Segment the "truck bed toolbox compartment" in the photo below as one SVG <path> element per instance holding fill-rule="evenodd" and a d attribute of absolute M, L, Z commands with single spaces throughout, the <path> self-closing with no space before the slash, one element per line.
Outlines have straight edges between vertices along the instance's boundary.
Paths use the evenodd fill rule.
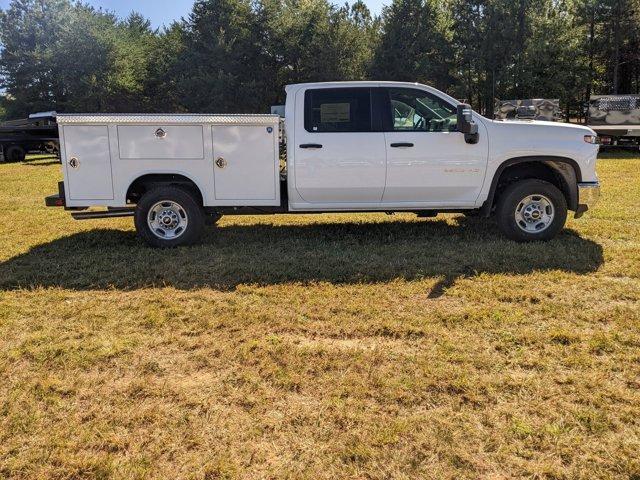
<path fill-rule="evenodd" d="M 64 159 L 62 159 L 66 175 L 67 195 L 70 200 L 110 200 L 114 199 L 109 142 L 109 133 L 107 125 L 62 125 L 61 141 L 64 145 Z"/>
<path fill-rule="evenodd" d="M 133 114 L 63 114 L 58 116 L 61 141 L 61 153 L 66 190 L 66 206 L 71 207 L 127 207 L 127 193 L 133 182 L 142 177 L 150 175 L 167 175 L 171 178 L 179 177 L 193 182 L 202 195 L 204 206 L 247 207 L 280 205 L 279 172 L 279 117 L 272 115 Z"/>

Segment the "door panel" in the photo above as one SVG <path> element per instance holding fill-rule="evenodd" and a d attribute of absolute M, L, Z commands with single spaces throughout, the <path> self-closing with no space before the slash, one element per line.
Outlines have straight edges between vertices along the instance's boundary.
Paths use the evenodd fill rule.
<path fill-rule="evenodd" d="M 463 206 L 474 204 L 480 192 L 484 179 L 488 154 L 487 136 L 481 131 L 479 144 L 466 144 L 463 134 L 457 131 L 457 117 L 456 106 L 427 91 L 413 88 L 387 88 L 384 124 L 387 159 L 386 185 L 382 203 L 412 202 L 448 206 Z"/>
<path fill-rule="evenodd" d="M 295 140 L 295 188 L 304 201 L 311 203 L 380 203 L 384 189 L 386 170 L 386 157 L 383 132 L 372 132 L 372 115 L 371 88 L 336 88 L 330 89 L 312 89 L 305 92 L 304 106 L 300 101 L 296 112 L 298 118 L 304 118 L 304 124 L 296 121 Z"/>
<path fill-rule="evenodd" d="M 480 192 L 484 179 L 487 157 L 486 144 L 469 145 L 465 142 L 463 134 L 456 132 L 385 132 L 388 160 L 387 179 L 383 202 L 424 202 L 438 204 L 457 204 L 475 202 Z M 390 147 L 398 143 L 411 143 L 414 147 Z"/>
<path fill-rule="evenodd" d="M 66 186 L 70 200 L 113 200 L 113 191 L 108 126 L 63 126 L 66 169 Z"/>
<path fill-rule="evenodd" d="M 213 139 L 215 195 L 216 200 L 273 200 L 277 199 L 278 155 L 276 147 L 277 130 L 272 127 L 258 126 L 213 126 L 212 131 Z"/>
<path fill-rule="evenodd" d="M 296 147 L 295 182 L 298 193 L 306 202 L 350 202 L 355 203 L 380 202 L 384 188 L 385 176 L 385 150 L 383 133 L 327 133 L 296 136 Z M 299 146 L 307 143 L 315 143 L 323 145 L 320 149 L 304 149 Z"/>

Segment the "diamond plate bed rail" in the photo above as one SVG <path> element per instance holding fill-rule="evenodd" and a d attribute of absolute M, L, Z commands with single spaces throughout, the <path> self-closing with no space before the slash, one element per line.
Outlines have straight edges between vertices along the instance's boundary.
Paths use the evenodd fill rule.
<path fill-rule="evenodd" d="M 254 114 L 250 115 L 236 114 L 223 114 L 219 115 L 211 114 L 58 114 L 57 119 L 57 124 L 174 124 L 210 124 L 233 125 L 269 125 L 278 124 L 280 116 L 267 114 Z"/>

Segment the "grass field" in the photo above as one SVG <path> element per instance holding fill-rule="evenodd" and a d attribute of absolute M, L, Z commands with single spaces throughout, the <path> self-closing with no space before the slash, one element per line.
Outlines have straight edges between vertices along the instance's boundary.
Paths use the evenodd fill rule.
<path fill-rule="evenodd" d="M 59 479 L 226 478 L 272 479 L 474 479 L 479 478 L 640 479 L 640 158 L 607 158 L 598 164 L 605 195 L 598 207 L 580 220 L 570 220 L 566 230 L 551 243 L 519 245 L 503 240 L 492 223 L 451 215 L 425 221 L 410 215 L 360 215 L 228 217 L 209 230 L 202 245 L 171 251 L 149 250 L 137 240 L 130 219 L 76 222 L 65 211 L 43 207 L 43 196 L 55 192 L 60 166 L 48 159 L 0 165 L 0 478 Z"/>

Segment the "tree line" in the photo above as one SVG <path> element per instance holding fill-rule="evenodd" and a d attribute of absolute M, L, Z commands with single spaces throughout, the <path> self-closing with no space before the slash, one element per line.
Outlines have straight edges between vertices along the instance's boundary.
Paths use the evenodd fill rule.
<path fill-rule="evenodd" d="M 566 116 L 579 117 L 590 94 L 640 93 L 640 0 L 395 0 L 376 17 L 361 0 L 336 6 L 327 0 L 196 0 L 188 17 L 156 30 L 144 16 L 134 13 L 124 19 L 82 3 L 65 0 L 12 0 L 8 8 L 0 13 L 0 73 L 3 90 L 1 105 L 5 118 L 17 118 L 36 111 L 83 112 L 268 112 L 269 106 L 284 102 L 284 85 L 297 82 L 343 80 L 398 80 L 427 83 L 471 104 L 479 111 L 490 116 L 496 99 L 537 98 L 560 98 Z"/>

